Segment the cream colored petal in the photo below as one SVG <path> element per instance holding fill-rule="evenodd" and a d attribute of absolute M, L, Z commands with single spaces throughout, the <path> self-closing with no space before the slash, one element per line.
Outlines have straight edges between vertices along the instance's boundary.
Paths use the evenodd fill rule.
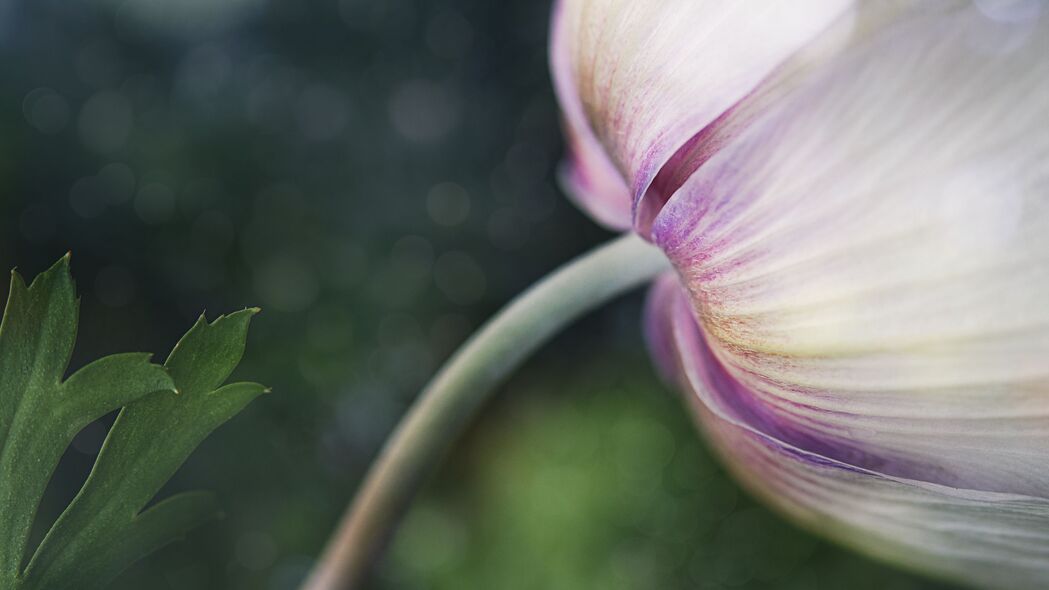
<path fill-rule="evenodd" d="M 737 386 L 730 369 L 716 358 L 694 320 L 688 296 L 680 288 L 675 298 L 664 281 L 653 293 L 660 304 L 648 318 L 675 356 L 666 364 L 674 367 L 705 432 L 733 472 L 755 493 L 805 527 L 872 556 L 932 574 L 957 580 L 969 586 L 1015 590 L 1034 590 L 1049 586 L 1049 500 L 1045 495 L 1025 495 L 967 489 L 938 484 L 919 477 L 899 477 L 834 457 L 819 439 L 789 439 L 753 417 L 752 409 L 739 403 Z"/>
<path fill-rule="evenodd" d="M 555 72 L 570 70 L 575 93 L 566 90 L 567 82 L 560 82 L 562 100 L 575 137 L 585 137 L 573 99 L 578 95 L 580 108 L 592 125 L 592 132 L 625 177 L 635 204 L 644 196 L 667 161 L 684 148 L 678 158 L 693 166 L 710 154 L 739 124 L 738 118 L 750 119 L 752 106 L 740 104 L 743 99 L 753 96 L 762 82 L 818 36 L 821 53 L 852 35 L 852 0 L 808 0 L 802 4 L 765 0 L 722 1 L 706 0 L 564 0 L 558 27 L 563 27 L 564 54 L 554 56 Z M 645 234 L 649 217 L 635 222 Z M 651 198 L 661 203 L 661 194 Z"/>
<path fill-rule="evenodd" d="M 1004 23 L 973 11 L 911 20 L 890 28 L 811 79 L 698 170 L 662 210 L 652 233 L 684 276 L 714 356 L 736 385 L 736 403 L 748 409 L 748 422 L 779 439 L 857 467 L 957 488 L 1049 497 L 1049 132 L 1049 17 Z"/>

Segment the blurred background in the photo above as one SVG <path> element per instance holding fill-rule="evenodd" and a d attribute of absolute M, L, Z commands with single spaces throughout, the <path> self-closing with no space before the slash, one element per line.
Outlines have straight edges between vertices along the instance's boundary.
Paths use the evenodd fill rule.
<path fill-rule="evenodd" d="M 611 237 L 571 207 L 555 184 L 555 168 L 563 148 L 545 60 L 549 1 L 518 0 L 0 0 L 0 265 L 33 276 L 70 249 L 83 304 L 76 367 L 106 353 L 145 349 L 163 357 L 204 309 L 211 315 L 261 305 L 238 377 L 260 381 L 275 389 L 207 440 L 169 485 L 170 490 L 217 489 L 228 515 L 134 567 L 115 586 L 124 589 L 292 589 L 302 579 L 382 442 L 424 382 L 463 339 L 507 300 L 557 265 Z M 652 374 L 641 337 L 639 293 L 588 318 L 547 348 L 510 382 L 446 459 L 400 530 L 372 582 L 376 589 L 947 588 L 852 555 L 799 531 L 755 503 L 731 481 L 708 451 L 678 399 Z M 48 526 L 81 485 L 112 416 L 80 432 L 52 482 L 38 525 Z"/>

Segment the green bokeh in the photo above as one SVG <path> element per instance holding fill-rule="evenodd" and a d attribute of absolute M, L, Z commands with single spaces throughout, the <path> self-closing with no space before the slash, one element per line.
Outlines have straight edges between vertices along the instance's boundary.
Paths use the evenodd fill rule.
<path fill-rule="evenodd" d="M 799 530 L 753 500 L 730 479 L 696 433 L 682 402 L 652 380 L 644 358 L 600 353 L 570 369 L 534 371 L 516 381 L 503 398 L 472 431 L 405 522 L 381 571 L 383 587 L 405 589 L 441 589 L 478 588 L 571 590 L 589 588 L 625 590 L 670 589 L 827 589 L 850 588 L 891 589 L 945 588 L 869 562 Z"/>

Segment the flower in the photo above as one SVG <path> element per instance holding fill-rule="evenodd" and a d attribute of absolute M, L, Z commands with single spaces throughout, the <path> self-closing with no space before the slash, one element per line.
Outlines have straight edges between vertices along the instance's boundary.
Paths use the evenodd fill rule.
<path fill-rule="evenodd" d="M 570 143 L 565 185 L 583 207 L 611 227 L 632 228 L 664 250 L 677 272 L 658 281 L 648 298 L 647 327 L 656 362 L 686 391 L 707 436 L 746 486 L 802 524 L 872 555 L 984 587 L 1041 588 L 1049 584 L 1049 62 L 1049 16 L 1040 15 L 1040 2 L 810 2 L 800 11 L 795 3 L 667 0 L 564 0 L 554 10 L 551 61 Z"/>
<path fill-rule="evenodd" d="M 811 0 L 801 12 L 781 2 L 697 2 L 693 0 L 568 0 L 555 4 L 551 35 L 551 67 L 571 150 L 563 176 L 570 195 L 599 221 L 621 230 L 633 224 L 644 233 L 654 213 L 689 169 L 694 169 L 785 87 L 796 73 L 832 52 L 852 28 L 852 9 L 850 0 Z"/>

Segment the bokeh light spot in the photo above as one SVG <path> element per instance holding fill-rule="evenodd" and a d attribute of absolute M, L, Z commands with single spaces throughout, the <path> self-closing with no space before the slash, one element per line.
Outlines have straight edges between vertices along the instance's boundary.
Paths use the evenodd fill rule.
<path fill-rule="evenodd" d="M 264 532 L 255 531 L 242 534 L 237 541 L 235 550 L 237 561 L 245 568 L 254 571 L 263 570 L 272 564 L 277 554 L 277 549 L 270 535 Z"/>
<path fill-rule="evenodd" d="M 453 515 L 434 507 L 423 504 L 411 512 L 395 539 L 393 551 L 401 563 L 413 564 L 412 569 L 417 573 L 427 573 L 453 565 L 461 556 L 465 543 L 464 531 L 462 525 Z"/>
<path fill-rule="evenodd" d="M 441 255 L 437 260 L 434 267 L 434 278 L 438 287 L 451 302 L 460 305 L 469 305 L 477 302 L 484 296 L 487 284 L 484 271 L 470 255 L 464 252 L 452 251 Z"/>
<path fill-rule="evenodd" d="M 52 135 L 59 133 L 66 125 L 70 116 L 70 107 L 66 99 L 56 91 L 49 88 L 37 88 L 28 93 L 23 100 L 23 113 L 27 122 L 41 133 Z"/>
<path fill-rule="evenodd" d="M 106 197 L 101 190 L 97 177 L 89 176 L 77 180 L 70 189 L 69 199 L 70 207 L 82 218 L 91 219 L 100 215 L 105 209 L 107 205 Z"/>
<path fill-rule="evenodd" d="M 330 87 L 323 85 L 313 85 L 305 89 L 299 94 L 295 107 L 295 114 L 299 129 L 303 136 L 311 140 L 327 140 L 335 138 L 342 134 L 347 125 L 348 119 L 347 97 L 340 92 Z"/>
<path fill-rule="evenodd" d="M 281 254 L 262 265 L 255 275 L 254 285 L 256 291 L 263 301 L 264 306 L 286 312 L 299 312 L 309 307 L 317 298 L 320 288 L 316 273 L 302 260 L 287 254 Z"/>
<path fill-rule="evenodd" d="M 81 109 L 78 121 L 78 127 L 81 140 L 86 148 L 100 154 L 108 154 L 121 148 L 126 144 L 134 124 L 131 104 L 122 94 L 111 91 L 100 91 L 91 96 Z"/>
<path fill-rule="evenodd" d="M 410 80 L 398 87 L 391 98 L 389 105 L 390 116 L 395 129 L 405 138 L 414 143 L 435 143 L 445 138 L 459 122 L 461 107 L 459 97 L 450 89 L 434 82 L 422 80 Z"/>
<path fill-rule="evenodd" d="M 175 210 L 175 193 L 171 188 L 164 184 L 157 182 L 150 182 L 141 188 L 135 198 L 134 204 L 135 210 L 141 220 L 148 224 L 161 224 L 169 221 Z"/>
<path fill-rule="evenodd" d="M 529 224 L 524 222 L 523 216 L 511 207 L 504 207 L 494 211 L 488 221 L 487 232 L 492 244 L 501 249 L 510 251 L 522 248 L 527 242 L 530 235 Z"/>
<path fill-rule="evenodd" d="M 443 226 L 453 226 L 463 223 L 468 217 L 471 205 L 469 195 L 463 187 L 453 182 L 442 182 L 432 187 L 428 192 L 426 202 L 428 212 L 433 221 Z"/>
<path fill-rule="evenodd" d="M 113 4 L 118 5 L 116 16 L 118 28 L 123 32 L 143 34 L 158 33 L 191 38 L 215 33 L 235 27 L 256 13 L 267 4 L 264 0 L 224 0 L 217 2 L 210 0 L 182 0 L 175 2 L 164 0 L 109 0 Z"/>
<path fill-rule="evenodd" d="M 114 205 L 127 202 L 133 197 L 136 181 L 134 173 L 128 165 L 114 161 L 100 169 L 97 175 L 99 188 L 108 204 Z"/>
<path fill-rule="evenodd" d="M 194 48 L 184 58 L 178 69 L 176 84 L 179 93 L 192 100 L 204 103 L 214 98 L 230 80 L 234 65 L 231 59 L 221 47 L 210 44 L 204 44 Z"/>

